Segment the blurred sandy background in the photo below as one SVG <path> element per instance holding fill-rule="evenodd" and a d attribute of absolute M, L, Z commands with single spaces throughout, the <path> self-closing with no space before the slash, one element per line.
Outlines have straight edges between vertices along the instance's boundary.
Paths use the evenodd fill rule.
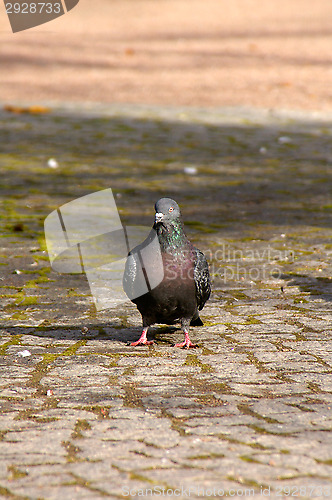
<path fill-rule="evenodd" d="M 245 106 L 330 111 L 332 107 L 332 0 L 81 0 L 73 10 L 50 23 L 13 35 L 2 1 L 0 8 L 0 75 L 1 101 L 7 103 L 19 101 L 37 102 L 46 101 L 94 101 L 111 103 L 118 102 L 175 105 L 213 106 Z"/>

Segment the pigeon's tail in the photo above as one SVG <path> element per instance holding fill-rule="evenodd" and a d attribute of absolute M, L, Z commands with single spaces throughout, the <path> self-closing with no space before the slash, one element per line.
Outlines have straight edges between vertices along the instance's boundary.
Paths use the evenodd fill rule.
<path fill-rule="evenodd" d="M 203 326 L 203 323 L 199 316 L 196 318 L 191 320 L 190 325 L 191 326 Z"/>

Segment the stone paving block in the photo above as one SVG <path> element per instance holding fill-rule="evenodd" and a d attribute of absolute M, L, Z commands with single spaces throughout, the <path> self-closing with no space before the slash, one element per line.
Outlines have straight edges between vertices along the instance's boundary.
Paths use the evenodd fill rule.
<path fill-rule="evenodd" d="M 254 459 L 264 463 L 267 463 L 274 466 L 281 467 L 292 469 L 297 473 L 304 475 L 312 473 L 309 471 L 313 471 L 313 474 L 322 477 L 328 478 L 330 474 L 331 470 L 329 465 L 319 464 L 315 459 L 308 457 L 303 457 L 302 455 L 290 454 L 270 454 L 267 456 L 263 454 L 258 453 L 254 455 Z"/>
<path fill-rule="evenodd" d="M 20 495 L 23 497 L 31 499 L 36 500 L 40 498 L 46 498 L 52 500 L 57 500 L 60 498 L 66 500 L 91 499 L 91 498 L 100 500 L 102 498 L 106 498 L 102 491 L 99 495 L 99 493 L 93 489 L 91 490 L 82 486 L 75 484 L 69 486 L 63 485 L 65 486 L 59 485 L 51 486 L 46 484 L 45 486 L 37 487 L 33 486 L 29 487 L 24 486 L 20 488 L 15 489 L 15 494 Z"/>

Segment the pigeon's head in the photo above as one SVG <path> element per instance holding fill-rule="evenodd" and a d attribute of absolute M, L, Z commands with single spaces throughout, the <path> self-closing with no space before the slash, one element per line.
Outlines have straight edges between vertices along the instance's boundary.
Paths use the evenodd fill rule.
<path fill-rule="evenodd" d="M 156 202 L 155 207 L 156 214 L 155 215 L 155 223 L 161 223 L 166 224 L 170 222 L 180 218 L 181 214 L 180 209 L 177 203 L 173 200 L 169 198 L 161 198 Z"/>

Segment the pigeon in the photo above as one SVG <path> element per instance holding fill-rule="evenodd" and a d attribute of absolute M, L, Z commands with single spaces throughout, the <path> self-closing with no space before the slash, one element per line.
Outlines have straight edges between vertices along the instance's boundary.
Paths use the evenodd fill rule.
<path fill-rule="evenodd" d="M 155 205 L 155 220 L 151 231 L 145 241 L 129 252 L 126 262 L 123 278 L 123 289 L 132 302 L 136 304 L 142 317 L 143 329 L 141 336 L 136 342 L 132 342 L 130 346 L 149 345 L 154 342 L 147 340 L 148 327 L 156 323 L 172 325 L 180 321 L 185 337 L 184 342 L 174 345 L 183 348 L 193 348 L 198 346 L 191 342 L 189 335 L 189 326 L 202 326 L 203 323 L 199 316 L 199 311 L 203 308 L 211 293 L 211 287 L 208 263 L 204 254 L 189 241 L 185 233 L 179 206 L 172 198 L 160 198 Z"/>

